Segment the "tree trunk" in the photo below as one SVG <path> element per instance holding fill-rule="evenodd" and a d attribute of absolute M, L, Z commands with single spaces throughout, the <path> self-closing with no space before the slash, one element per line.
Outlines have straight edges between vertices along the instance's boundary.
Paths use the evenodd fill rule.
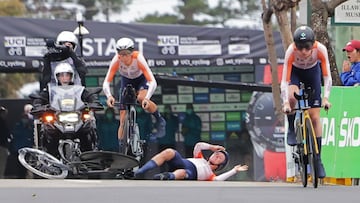
<path fill-rule="evenodd" d="M 274 38 L 273 36 L 273 32 L 271 20 L 272 11 L 267 8 L 264 0 L 262 0 L 263 8 L 263 13 L 262 18 L 264 31 L 264 35 L 267 48 L 271 68 L 272 82 L 272 89 L 274 104 L 275 114 L 279 121 L 283 121 L 284 117 L 281 111 L 282 103 L 281 105 L 280 91 L 280 87 L 278 81 L 279 81 L 278 76 L 278 70 L 277 57 Z"/>
<path fill-rule="evenodd" d="M 327 47 L 328 51 L 329 60 L 333 85 L 341 86 L 342 84 L 340 79 L 338 70 L 335 59 L 335 54 L 330 42 L 329 37 L 327 30 L 328 18 L 334 15 L 335 7 L 347 0 L 335 0 L 328 2 L 323 2 L 320 0 L 311 0 L 311 26 L 313 29 L 317 40 L 322 43 Z"/>

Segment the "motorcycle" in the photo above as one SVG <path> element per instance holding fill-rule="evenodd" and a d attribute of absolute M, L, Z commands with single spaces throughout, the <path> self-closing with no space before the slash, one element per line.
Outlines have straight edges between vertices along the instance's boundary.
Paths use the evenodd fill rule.
<path fill-rule="evenodd" d="M 103 106 L 96 102 L 94 103 L 83 102 L 89 100 L 86 98 L 81 98 L 84 90 L 84 86 L 74 85 L 66 86 L 49 86 L 49 104 L 37 108 L 32 111 L 35 119 L 35 127 L 34 132 L 35 148 L 20 148 L 18 159 L 23 166 L 35 174 L 45 178 L 54 179 L 62 179 L 69 176 L 73 177 L 106 173 L 120 174 L 123 177 L 128 174 L 122 174 L 124 170 L 117 169 L 131 168 L 138 165 L 138 161 L 130 157 L 126 157 L 113 152 L 105 152 L 97 151 L 97 144 L 96 121 L 94 115 L 94 111 L 103 110 Z M 103 89 L 99 88 L 86 94 L 87 97 L 97 94 Z M 39 95 L 32 95 L 32 99 L 45 99 Z"/>

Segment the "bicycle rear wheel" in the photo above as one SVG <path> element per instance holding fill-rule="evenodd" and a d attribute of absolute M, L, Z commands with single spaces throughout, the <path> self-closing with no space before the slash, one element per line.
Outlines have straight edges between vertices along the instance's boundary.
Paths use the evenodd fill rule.
<path fill-rule="evenodd" d="M 299 122 L 296 123 L 296 127 L 297 145 L 297 151 L 299 158 L 298 158 L 299 160 L 298 167 L 300 175 L 302 181 L 303 187 L 307 187 L 308 180 L 307 175 L 307 155 L 304 154 L 304 141 L 303 143 L 304 137 L 302 136 L 304 136 L 301 130 L 301 126 Z"/>
<path fill-rule="evenodd" d="M 314 137 L 315 137 L 314 133 L 312 129 L 312 124 L 310 120 L 306 120 L 306 129 L 307 137 L 308 155 L 308 161 L 310 166 L 310 170 L 311 180 L 314 188 L 317 188 L 318 186 L 318 162 L 318 158 L 316 154 L 315 142 Z"/>

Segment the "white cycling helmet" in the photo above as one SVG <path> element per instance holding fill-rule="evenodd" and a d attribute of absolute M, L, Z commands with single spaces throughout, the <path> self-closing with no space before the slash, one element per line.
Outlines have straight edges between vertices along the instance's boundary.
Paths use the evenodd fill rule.
<path fill-rule="evenodd" d="M 117 41 L 116 45 L 116 49 L 117 51 L 126 50 L 133 51 L 134 47 L 134 41 L 129 38 L 121 38 Z"/>
<path fill-rule="evenodd" d="M 60 63 L 56 65 L 54 73 L 54 76 L 57 84 L 59 84 L 58 78 L 58 74 L 63 73 L 70 73 L 71 75 L 70 83 L 73 83 L 74 81 L 74 70 L 72 66 L 68 63 L 63 62 L 65 63 Z"/>
<path fill-rule="evenodd" d="M 73 44 L 73 49 L 75 50 L 77 43 L 78 45 L 78 40 L 74 33 L 70 31 L 63 31 L 59 33 L 57 37 L 56 42 L 59 46 L 60 45 L 65 42 L 69 42 Z"/>

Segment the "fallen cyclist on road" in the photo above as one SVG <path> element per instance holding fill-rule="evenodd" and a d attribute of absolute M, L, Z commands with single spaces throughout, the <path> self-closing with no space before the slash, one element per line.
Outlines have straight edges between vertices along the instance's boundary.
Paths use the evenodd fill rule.
<path fill-rule="evenodd" d="M 144 165 L 135 172 L 135 178 L 138 178 L 147 172 L 151 170 L 161 166 L 166 163 L 169 167 L 170 172 L 166 172 L 154 175 L 153 179 L 158 180 L 191 180 L 214 181 L 221 181 L 225 180 L 239 172 L 248 170 L 248 165 L 237 165 L 233 167 L 234 168 L 217 176 L 214 172 L 222 170 L 227 164 L 229 160 L 229 156 L 224 147 L 219 145 L 213 145 L 208 143 L 202 142 L 198 142 L 195 146 L 193 151 L 194 157 L 192 158 L 183 158 L 178 151 L 170 148 L 164 150 L 156 155 Z M 212 154 L 207 161 L 202 152 L 204 150 L 209 150 L 214 152 Z"/>

